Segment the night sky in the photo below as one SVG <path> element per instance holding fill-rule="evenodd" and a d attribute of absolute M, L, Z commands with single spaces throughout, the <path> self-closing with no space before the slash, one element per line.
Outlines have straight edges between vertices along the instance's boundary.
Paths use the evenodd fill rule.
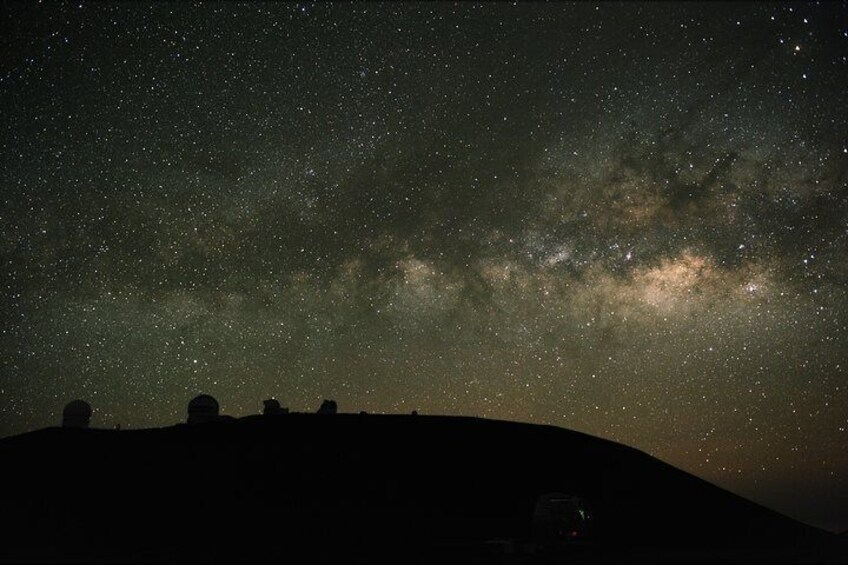
<path fill-rule="evenodd" d="M 151 427 L 184 421 L 186 401 L 201 392 L 213 394 L 227 415 L 255 414 L 272 395 L 295 411 L 314 411 L 324 398 L 336 399 L 342 412 L 454 414 L 552 424 L 623 442 L 735 492 L 808 522 L 837 530 L 848 523 L 848 4 L 678 4 L 209 4 L 4 3 L 0 36 L 0 321 L 0 436 L 58 424 L 63 404 L 76 397 L 93 404 L 93 427 Z"/>

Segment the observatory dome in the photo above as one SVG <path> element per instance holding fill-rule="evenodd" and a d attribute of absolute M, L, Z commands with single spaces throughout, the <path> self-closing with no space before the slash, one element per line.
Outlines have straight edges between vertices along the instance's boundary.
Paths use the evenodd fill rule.
<path fill-rule="evenodd" d="M 188 418 L 187 422 L 190 424 L 199 423 L 210 421 L 218 418 L 219 414 L 219 405 L 216 399 L 209 395 L 201 394 L 190 401 L 188 408 Z"/>
<path fill-rule="evenodd" d="M 70 428 L 88 428 L 92 412 L 92 408 L 86 401 L 76 399 L 66 405 L 63 411 L 63 419 L 62 426 Z"/>

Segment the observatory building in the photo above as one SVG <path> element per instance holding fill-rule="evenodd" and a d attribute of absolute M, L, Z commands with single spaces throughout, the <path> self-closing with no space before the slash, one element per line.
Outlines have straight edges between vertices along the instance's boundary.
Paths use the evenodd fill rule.
<path fill-rule="evenodd" d="M 63 414 L 62 427 L 67 428 L 88 428 L 92 413 L 92 408 L 87 402 L 80 400 L 73 400 L 64 407 Z"/>
<path fill-rule="evenodd" d="M 263 401 L 263 414 L 267 416 L 280 415 L 289 413 L 289 409 L 281 406 L 278 400 L 272 398 Z"/>
<path fill-rule="evenodd" d="M 336 414 L 338 409 L 337 410 L 337 405 L 336 401 L 332 400 L 324 400 L 321 405 L 317 412 L 319 414 Z"/>
<path fill-rule="evenodd" d="M 187 424 L 199 424 L 214 421 L 219 419 L 219 412 L 220 408 L 216 399 L 209 395 L 201 394 L 190 401 L 188 405 L 188 413 Z"/>

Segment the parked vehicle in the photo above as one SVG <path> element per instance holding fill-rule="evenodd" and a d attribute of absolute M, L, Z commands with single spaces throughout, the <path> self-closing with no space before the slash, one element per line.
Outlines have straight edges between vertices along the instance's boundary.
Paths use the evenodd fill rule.
<path fill-rule="evenodd" d="M 560 544 L 578 544 L 588 542 L 591 538 L 591 529 L 592 519 L 588 505 L 584 499 L 578 496 L 553 492 L 538 496 L 534 510 L 532 533 L 534 542 L 541 545 Z"/>

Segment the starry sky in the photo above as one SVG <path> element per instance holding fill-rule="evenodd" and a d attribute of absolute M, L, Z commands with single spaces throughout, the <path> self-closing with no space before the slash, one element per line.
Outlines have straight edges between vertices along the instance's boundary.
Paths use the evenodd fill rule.
<path fill-rule="evenodd" d="M 187 400 L 201 392 L 212 393 L 231 416 L 255 414 L 272 395 L 294 410 L 314 411 L 325 397 L 337 400 L 341 411 L 469 415 L 558 425 L 632 445 L 700 477 L 807 522 L 833 529 L 848 528 L 848 5 L 844 3 L 316 4 L 6 3 L 0 10 L 0 264 L 0 436 L 58 424 L 63 404 L 76 397 L 92 403 L 94 427 L 152 427 L 183 421 Z"/>

